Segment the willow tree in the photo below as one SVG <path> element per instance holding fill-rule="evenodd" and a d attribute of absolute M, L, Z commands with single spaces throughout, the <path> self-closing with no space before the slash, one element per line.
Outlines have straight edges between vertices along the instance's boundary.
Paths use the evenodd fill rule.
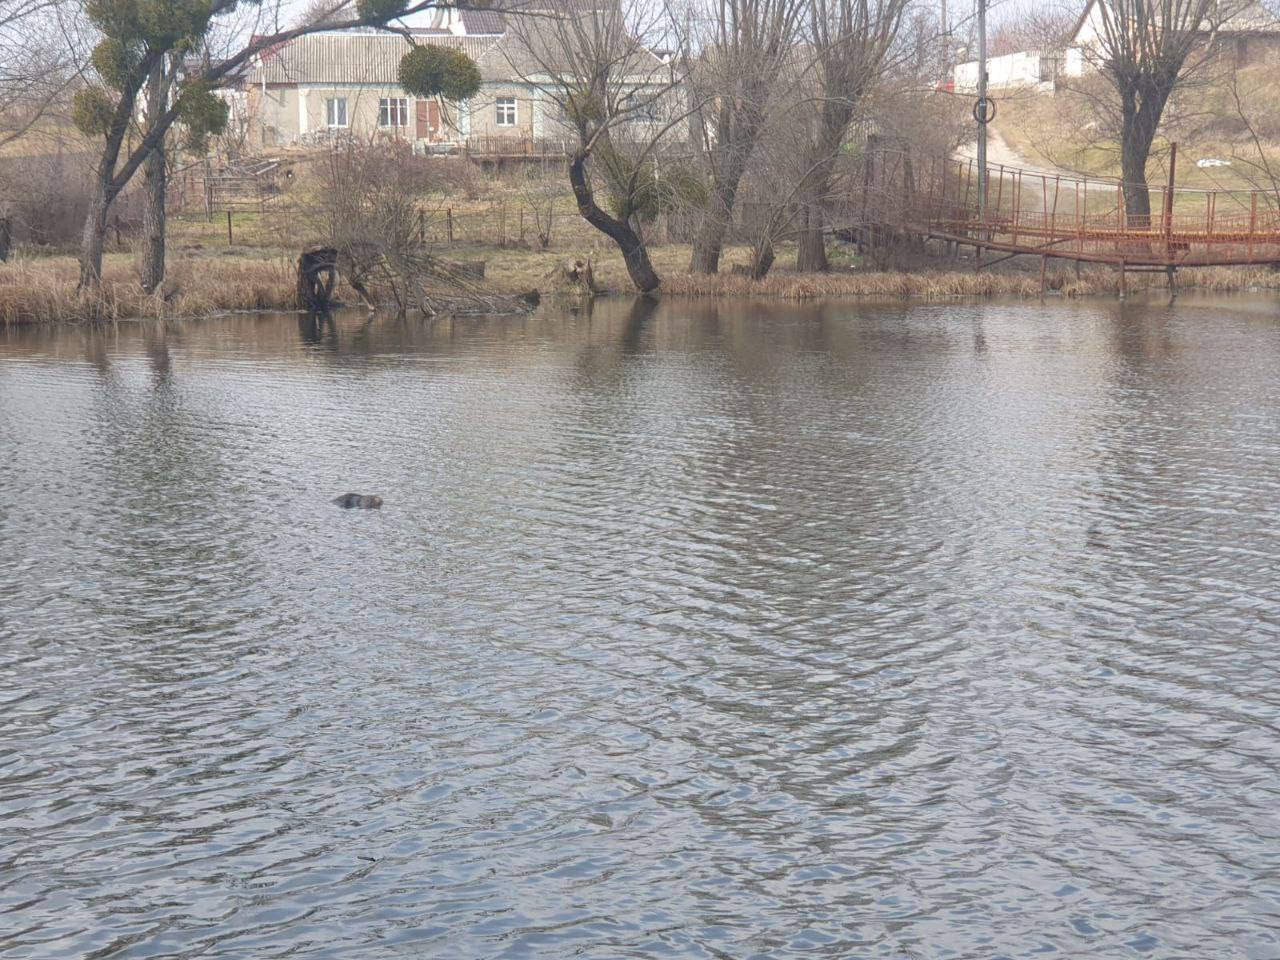
<path fill-rule="evenodd" d="M 1097 47 L 1089 57 L 1117 94 L 1122 175 L 1126 213 L 1138 222 L 1147 222 L 1151 213 L 1146 171 L 1147 161 L 1166 106 L 1175 89 L 1204 58 L 1200 55 L 1222 19 L 1240 10 L 1245 4 L 1210 0 L 1093 0 L 1089 14 L 1097 29 Z"/>
<path fill-rule="evenodd" d="M 741 182 L 765 128 L 770 104 L 782 80 L 786 59 L 794 54 L 794 44 L 804 0 L 712 0 L 696 25 L 702 35 L 690 38 L 700 51 L 690 75 L 690 86 L 694 93 L 695 145 L 704 164 L 709 186 L 706 208 L 693 247 L 690 266 L 691 273 L 716 273 Z"/>
<path fill-rule="evenodd" d="M 101 39 L 91 56 L 97 82 L 76 93 L 73 115 L 78 128 L 101 139 L 92 195 L 82 234 L 79 287 L 88 289 L 99 284 L 109 213 L 113 202 L 149 160 L 147 241 L 143 281 L 154 286 L 163 275 L 164 238 L 163 215 L 163 150 L 171 129 L 179 123 L 197 139 L 222 129 L 227 111 L 215 92 L 219 85 L 262 51 L 311 33 L 383 25 L 402 16 L 441 4 L 436 0 L 358 0 L 353 14 L 261 35 L 235 19 L 241 0 L 88 0 L 84 10 Z M 207 55 L 214 38 L 229 32 L 250 37 L 217 61 Z"/>
<path fill-rule="evenodd" d="M 830 269 L 825 249 L 823 206 L 828 198 L 833 172 L 851 125 L 869 92 L 884 72 L 910 0 L 808 0 L 807 36 L 814 58 L 809 139 L 805 150 L 806 170 L 799 194 L 804 218 L 799 230 L 797 270 L 823 272 Z"/>
<path fill-rule="evenodd" d="M 514 72 L 539 93 L 542 117 L 569 141 L 568 176 L 580 216 L 618 246 L 634 287 L 644 294 L 658 289 L 661 281 L 649 257 L 642 225 L 660 210 L 665 190 L 676 180 L 677 170 L 664 173 L 659 164 L 661 144 L 688 119 L 687 101 L 682 97 L 684 63 L 660 58 L 648 46 L 668 38 L 675 27 L 663 6 L 642 0 L 534 0 L 522 8 L 531 14 L 511 21 L 503 50 Z"/>

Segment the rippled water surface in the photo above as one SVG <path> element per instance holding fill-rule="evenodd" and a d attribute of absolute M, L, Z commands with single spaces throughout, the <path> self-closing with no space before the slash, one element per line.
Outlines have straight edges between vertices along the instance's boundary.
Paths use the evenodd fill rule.
<path fill-rule="evenodd" d="M 1177 304 L 797 308 L 617 303 L 526 320 L 415 323 L 347 318 L 317 330 L 289 316 L 0 333 L 0 957 L 709 958 L 1280 957 L 1280 307 L 1262 298 Z M 341 511 L 328 501 L 346 490 L 383 495 L 381 512 Z"/>

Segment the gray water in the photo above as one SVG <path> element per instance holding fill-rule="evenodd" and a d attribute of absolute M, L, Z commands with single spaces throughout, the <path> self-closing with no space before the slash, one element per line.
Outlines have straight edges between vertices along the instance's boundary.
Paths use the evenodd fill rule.
<path fill-rule="evenodd" d="M 0 957 L 423 958 L 1280 957 L 1280 307 L 1268 297 L 1214 302 L 897 307 L 601 304 L 590 314 L 428 324 L 345 317 L 319 330 L 288 316 L 0 332 Z M 328 501 L 346 490 L 383 495 L 381 512 L 341 511 Z"/>

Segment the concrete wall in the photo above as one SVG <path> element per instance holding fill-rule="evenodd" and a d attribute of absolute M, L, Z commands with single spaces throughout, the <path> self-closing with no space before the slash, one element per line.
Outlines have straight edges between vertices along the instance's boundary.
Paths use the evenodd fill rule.
<path fill-rule="evenodd" d="M 1052 91 L 1057 60 L 1054 56 L 1036 51 L 1027 51 L 991 58 L 987 60 L 988 87 L 992 90 L 1033 87 Z M 977 91 L 979 65 L 977 60 L 957 65 L 953 69 L 953 78 L 956 91 L 968 93 Z"/>
<path fill-rule="evenodd" d="M 326 100 L 344 98 L 347 105 L 347 132 L 361 138 L 380 136 L 409 140 L 418 140 L 417 100 L 398 88 L 351 84 L 347 85 L 312 85 L 268 87 L 252 86 L 247 91 L 250 143 L 263 147 L 290 144 L 322 138 L 328 132 Z M 380 99 L 385 98 L 405 98 L 408 111 L 408 124 L 402 127 L 380 127 Z M 457 141 L 465 134 L 465 113 L 449 104 L 439 118 L 439 139 Z"/>
<path fill-rule="evenodd" d="M 380 135 L 410 140 L 418 140 L 416 100 L 397 88 L 358 84 L 250 86 L 246 92 L 249 144 L 264 148 L 322 139 L 327 131 L 325 101 L 331 98 L 347 99 L 347 132 L 361 138 Z M 441 119 L 439 142 L 455 143 L 474 138 L 495 137 L 537 140 L 572 139 L 573 133 L 565 124 L 556 105 L 527 83 L 486 81 L 477 96 L 461 105 L 449 105 Z M 405 128 L 379 128 L 379 100 L 384 97 L 403 97 L 408 101 L 409 123 Z M 502 97 L 516 98 L 516 124 L 497 125 L 497 100 Z M 671 132 L 674 139 L 684 132 L 682 128 Z"/>
<path fill-rule="evenodd" d="M 267 147 L 295 143 L 322 136 L 327 129 L 325 101 L 331 98 L 346 98 L 347 104 L 348 132 L 361 137 L 377 134 L 417 140 L 416 100 L 397 88 L 353 84 L 349 85 L 323 85 L 251 87 L 247 94 L 247 108 L 250 119 L 250 140 L 254 145 Z M 441 119 L 442 137 L 447 142 L 457 142 L 468 137 L 489 136 L 535 139 L 558 132 L 544 133 L 545 121 L 544 108 L 532 90 L 517 83 L 485 83 L 477 96 L 461 106 L 448 105 Z M 379 127 L 379 100 L 385 97 L 403 97 L 408 101 L 409 123 L 404 129 Z M 516 124 L 499 126 L 497 120 L 497 100 L 501 97 L 514 97 L 516 101 Z"/>
<path fill-rule="evenodd" d="M 483 84 L 479 93 L 467 103 L 470 117 L 469 137 L 507 137 L 533 139 L 543 136 L 539 122 L 541 112 L 538 108 L 536 92 L 520 83 L 491 82 Z M 496 104 L 499 97 L 514 97 L 517 102 L 517 123 L 513 126 L 498 126 Z"/>

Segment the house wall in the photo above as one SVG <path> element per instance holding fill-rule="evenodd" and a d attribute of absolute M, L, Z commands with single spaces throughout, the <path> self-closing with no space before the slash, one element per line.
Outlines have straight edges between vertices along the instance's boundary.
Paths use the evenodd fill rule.
<path fill-rule="evenodd" d="M 417 140 L 416 99 L 405 95 L 399 88 L 364 84 L 273 85 L 251 85 L 246 91 L 249 143 L 264 148 L 303 142 L 326 132 L 325 100 L 332 98 L 347 99 L 348 132 L 362 138 L 377 134 Z M 532 85 L 505 81 L 485 81 L 476 97 L 459 106 L 449 105 L 440 119 L 443 141 L 456 143 L 469 138 L 492 137 L 559 140 L 573 136 L 560 119 L 558 108 Z M 379 100 L 384 97 L 406 97 L 409 110 L 409 125 L 404 128 L 379 128 Z M 497 125 L 497 100 L 501 97 L 515 97 L 517 109 L 516 125 Z M 680 128 L 671 132 L 673 139 L 679 139 L 686 131 Z"/>
<path fill-rule="evenodd" d="M 269 147 L 295 142 L 297 135 L 297 90 L 290 87 L 273 87 L 254 84 L 246 88 L 246 100 L 248 123 L 247 139 L 251 145 Z"/>
<path fill-rule="evenodd" d="M 1096 51 L 1101 45 L 1105 27 L 1103 16 L 1100 10 L 1099 4 L 1095 2 L 1090 5 L 1088 13 L 1071 41 L 1072 46 Z"/>
<path fill-rule="evenodd" d="M 485 82 L 477 96 L 468 101 L 469 125 L 468 137 L 512 137 L 533 139 L 542 136 L 537 92 L 523 84 L 504 82 Z M 496 103 L 499 97 L 515 97 L 517 102 L 517 123 L 513 126 L 498 126 Z"/>
<path fill-rule="evenodd" d="M 1280 35 L 1266 33 L 1242 34 L 1219 34 L 1211 50 L 1211 57 L 1223 59 L 1235 68 L 1253 65 L 1280 62 Z M 1088 44 L 1069 47 L 1065 52 L 1062 75 L 1068 77 L 1080 77 L 1097 69 L 1101 54 L 1101 46 L 1097 36 L 1093 35 Z M 1206 47 L 1202 42 L 1197 48 L 1202 53 Z"/>
<path fill-rule="evenodd" d="M 988 88 L 994 90 L 1021 87 L 1034 87 L 1049 90 L 1053 89 L 1053 76 L 1056 71 L 1056 65 L 1051 58 L 1036 51 L 1030 51 L 989 58 L 987 62 Z M 978 60 L 957 65 L 953 69 L 954 86 L 957 91 L 966 93 L 977 92 L 979 69 Z"/>
<path fill-rule="evenodd" d="M 407 96 L 400 88 L 353 84 L 349 85 L 308 85 L 299 89 L 300 103 L 298 110 L 300 124 L 305 117 L 305 125 L 300 132 L 310 134 L 327 130 L 326 115 L 326 100 L 331 99 L 345 99 L 347 106 L 347 131 L 361 137 L 367 137 L 375 133 L 406 139 L 415 139 L 414 127 L 415 117 L 414 98 Z M 379 127 L 379 99 L 384 98 L 406 98 L 408 109 L 408 124 L 404 127 Z"/>
<path fill-rule="evenodd" d="M 332 98 L 347 99 L 348 132 L 362 137 L 380 133 L 416 140 L 416 100 L 397 88 L 352 84 L 347 85 L 313 85 L 252 88 L 247 109 L 252 118 L 250 136 L 253 143 L 264 147 L 292 143 L 326 129 L 325 100 Z M 542 111 L 533 91 L 519 84 L 485 83 L 477 96 L 460 107 L 448 104 L 441 120 L 445 140 L 454 141 L 477 136 L 494 136 L 536 138 L 542 125 Z M 382 97 L 406 97 L 409 108 L 409 126 L 403 129 L 378 127 L 379 102 Z M 517 101 L 517 123 L 513 126 L 499 126 L 497 122 L 497 98 L 513 96 Z"/>

